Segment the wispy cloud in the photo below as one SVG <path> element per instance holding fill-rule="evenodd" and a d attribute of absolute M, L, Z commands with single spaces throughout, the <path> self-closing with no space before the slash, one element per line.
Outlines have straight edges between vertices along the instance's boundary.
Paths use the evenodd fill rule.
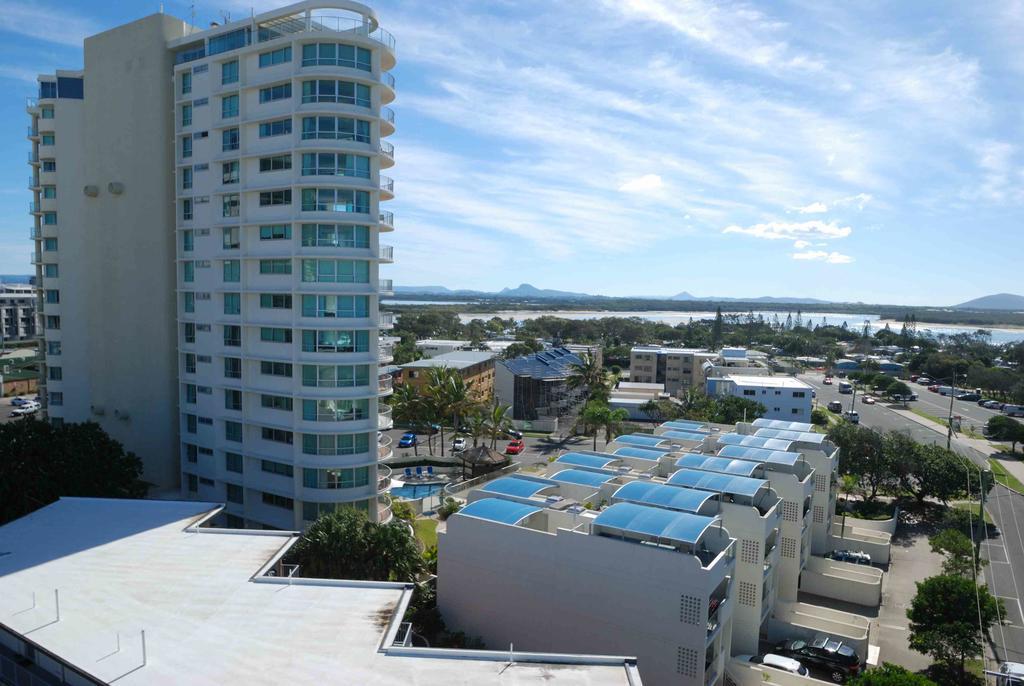
<path fill-rule="evenodd" d="M 660 190 L 665 186 L 661 176 L 656 174 L 647 174 L 628 181 L 619 186 L 617 190 L 629 193 L 641 193 L 639 194 L 651 193 Z"/>
<path fill-rule="evenodd" d="M 85 37 L 100 32 L 103 28 L 93 19 L 76 13 L 64 3 L 58 7 L 48 6 L 35 2 L 27 2 L 23 0 L 0 0 L 0 32 L 8 32 L 43 41 L 71 46 L 80 47 Z"/>
<path fill-rule="evenodd" d="M 728 226 L 722 230 L 724 234 L 734 233 L 746 235 L 761 239 L 775 240 L 816 239 L 828 239 L 845 238 L 853 232 L 849 226 L 840 226 L 835 222 L 826 222 L 817 220 L 802 222 L 772 222 L 756 224 L 745 227 L 734 225 Z"/>
<path fill-rule="evenodd" d="M 792 253 L 791 257 L 795 260 L 808 261 L 818 261 L 833 264 L 846 264 L 851 263 L 855 260 L 851 256 L 836 252 L 818 251 L 805 251 L 805 252 Z"/>
<path fill-rule="evenodd" d="M 828 206 L 821 202 L 814 202 L 802 207 L 795 208 L 795 211 L 802 214 L 815 214 L 826 213 L 828 210 Z"/>

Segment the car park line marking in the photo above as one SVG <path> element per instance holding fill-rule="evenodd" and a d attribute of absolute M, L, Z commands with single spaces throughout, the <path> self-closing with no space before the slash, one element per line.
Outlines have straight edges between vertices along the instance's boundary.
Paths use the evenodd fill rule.
<path fill-rule="evenodd" d="M 874 666 L 878 664 L 879 657 L 880 651 L 880 647 L 876 645 L 869 644 L 867 658 L 866 662 Z"/>
<path fill-rule="evenodd" d="M 891 625 L 879 624 L 880 627 L 892 630 L 906 631 L 909 629 L 906 627 Z"/>

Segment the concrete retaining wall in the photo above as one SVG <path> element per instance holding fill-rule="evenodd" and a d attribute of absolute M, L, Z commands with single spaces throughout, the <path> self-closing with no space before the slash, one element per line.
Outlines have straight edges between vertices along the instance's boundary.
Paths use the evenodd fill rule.
<path fill-rule="evenodd" d="M 784 640 L 795 638 L 811 639 L 822 633 L 841 638 L 852 645 L 862 660 L 866 662 L 869 638 L 870 621 L 866 617 L 806 603 L 778 601 L 772 616 L 766 622 L 768 640 L 773 643 Z"/>
<path fill-rule="evenodd" d="M 820 596 L 871 607 L 878 607 L 881 599 L 883 573 L 881 569 L 811 556 L 801 576 L 800 589 L 806 592 Z"/>

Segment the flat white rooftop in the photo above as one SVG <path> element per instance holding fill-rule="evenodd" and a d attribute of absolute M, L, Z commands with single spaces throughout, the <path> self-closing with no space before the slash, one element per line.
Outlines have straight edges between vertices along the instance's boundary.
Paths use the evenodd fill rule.
<path fill-rule="evenodd" d="M 292 533 L 193 528 L 194 524 L 219 510 L 219 504 L 189 502 L 66 498 L 0 528 L 0 625 L 96 679 L 119 684 L 391 684 L 538 684 L 550 681 L 582 686 L 640 684 L 634 663 L 614 657 L 517 654 L 510 665 L 507 645 L 504 651 L 450 651 L 390 646 L 410 591 L 409 585 L 366 582 L 256 577 L 256 573 L 295 539 Z M 143 666 L 141 631 L 145 631 L 146 662 Z M 54 591 L 59 593 L 59 620 Z"/>
<path fill-rule="evenodd" d="M 733 381 L 737 386 L 752 386 L 761 387 L 803 389 L 809 390 L 812 387 L 800 380 L 794 377 L 784 376 L 764 376 L 742 375 L 729 374 L 724 377 L 724 379 Z"/>

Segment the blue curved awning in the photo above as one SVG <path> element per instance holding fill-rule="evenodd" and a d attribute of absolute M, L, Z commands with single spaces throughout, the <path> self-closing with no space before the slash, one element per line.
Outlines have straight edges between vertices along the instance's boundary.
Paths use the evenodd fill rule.
<path fill-rule="evenodd" d="M 557 458 L 555 462 L 557 463 L 603 469 L 609 464 L 618 460 L 615 457 L 609 456 L 602 457 L 597 455 L 574 452 L 567 452 Z"/>
<path fill-rule="evenodd" d="M 786 465 L 793 465 L 802 459 L 802 453 L 766 449 L 749 446 L 735 445 L 727 445 L 719 450 L 718 455 L 720 456 L 766 463 Z"/>
<path fill-rule="evenodd" d="M 750 477 L 761 467 L 761 463 L 725 457 L 710 456 L 697 454 L 687 454 L 679 458 L 675 463 L 678 467 Z"/>
<path fill-rule="evenodd" d="M 466 505 L 453 516 L 471 517 L 508 525 L 516 525 L 531 515 L 542 510 L 542 508 L 497 498 L 485 498 Z"/>
<path fill-rule="evenodd" d="M 613 501 L 620 501 L 651 505 L 686 512 L 699 513 L 706 502 L 717 499 L 717 495 L 711 492 L 696 489 L 684 488 L 640 480 L 626 484 L 618 489 L 612 496 Z"/>
<path fill-rule="evenodd" d="M 753 497 L 762 489 L 766 489 L 769 484 L 766 480 L 737 476 L 713 472 L 708 472 L 689 469 L 681 469 L 669 477 L 666 483 L 687 487 L 739 496 Z"/>
<path fill-rule="evenodd" d="M 599 488 L 609 481 L 615 478 L 615 474 L 577 469 L 566 469 L 555 474 L 550 477 L 553 480 L 558 482 L 589 486 Z"/>
<path fill-rule="evenodd" d="M 656 507 L 649 507 L 633 503 L 621 502 L 605 508 L 595 519 L 593 525 L 595 531 L 600 530 L 604 532 L 622 535 L 634 535 L 662 541 L 675 541 L 693 545 L 699 541 L 705 531 L 716 522 L 715 518 L 690 513 L 674 511 Z"/>
<path fill-rule="evenodd" d="M 499 478 L 487 483 L 478 490 L 482 492 L 526 498 L 532 497 L 544 489 L 557 486 L 557 483 L 546 479 L 531 479 L 513 475 Z"/>

